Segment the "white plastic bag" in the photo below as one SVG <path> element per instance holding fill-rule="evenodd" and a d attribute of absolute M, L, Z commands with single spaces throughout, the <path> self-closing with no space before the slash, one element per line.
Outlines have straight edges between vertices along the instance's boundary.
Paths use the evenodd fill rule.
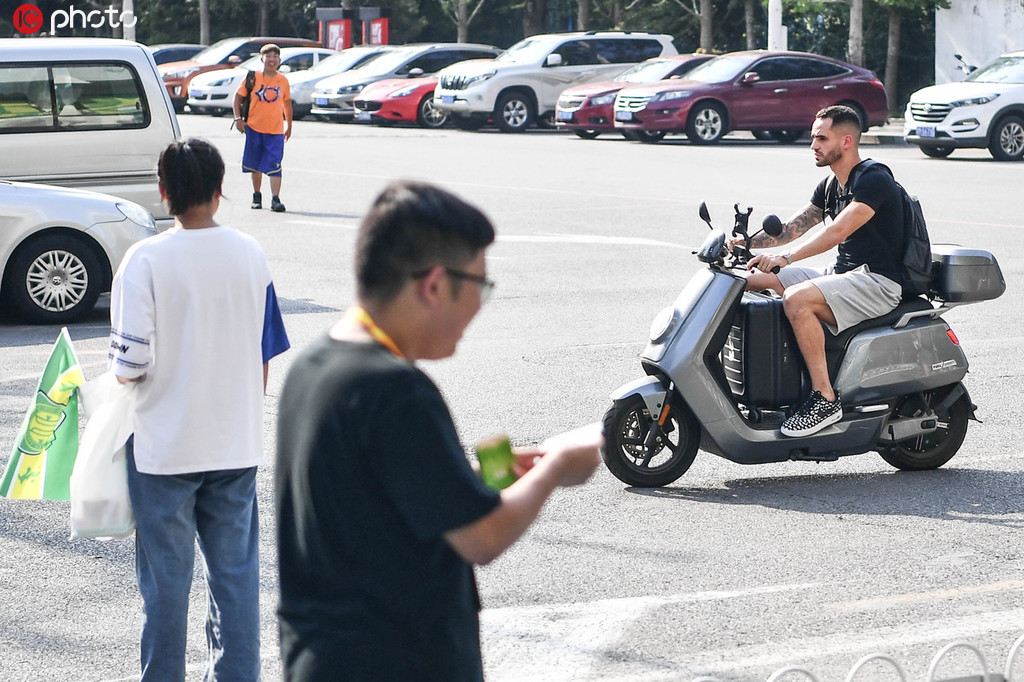
<path fill-rule="evenodd" d="M 111 371 L 83 386 L 83 400 L 89 416 L 80 444 L 70 481 L 71 513 L 71 538 L 90 538 L 107 539 L 128 537 L 134 530 L 135 524 L 128 492 L 125 445 L 133 430 L 136 391 L 134 383 L 120 384 Z"/>

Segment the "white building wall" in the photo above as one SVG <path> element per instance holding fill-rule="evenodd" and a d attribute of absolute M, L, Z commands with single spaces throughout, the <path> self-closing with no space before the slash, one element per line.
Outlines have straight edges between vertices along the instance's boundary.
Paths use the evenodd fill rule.
<path fill-rule="evenodd" d="M 936 10 L 935 70 L 936 84 L 962 80 L 965 74 L 956 69 L 957 62 L 953 54 L 961 54 L 967 63 L 980 66 L 1005 52 L 1024 50 L 1024 3 L 1020 0 L 951 0 L 949 10 Z"/>

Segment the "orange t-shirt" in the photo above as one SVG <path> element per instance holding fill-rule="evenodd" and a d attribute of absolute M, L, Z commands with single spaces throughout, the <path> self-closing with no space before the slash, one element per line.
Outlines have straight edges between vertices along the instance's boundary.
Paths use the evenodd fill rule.
<path fill-rule="evenodd" d="M 290 84 L 286 77 L 280 72 L 270 78 L 266 78 L 261 71 L 256 71 L 255 84 L 252 91 L 248 121 L 248 126 L 259 132 L 269 134 L 283 134 L 285 130 L 285 104 L 290 98 Z M 244 79 L 237 92 L 242 98 L 246 97 L 246 87 Z"/>

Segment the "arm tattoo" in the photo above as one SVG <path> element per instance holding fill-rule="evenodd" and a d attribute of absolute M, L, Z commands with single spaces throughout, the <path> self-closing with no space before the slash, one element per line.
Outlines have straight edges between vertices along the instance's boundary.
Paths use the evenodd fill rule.
<path fill-rule="evenodd" d="M 752 240 L 751 246 L 757 248 L 771 248 L 783 245 L 795 240 L 823 221 L 824 217 L 824 210 L 808 203 L 805 207 L 791 217 L 787 222 L 783 223 L 783 232 L 776 238 L 763 233 Z"/>

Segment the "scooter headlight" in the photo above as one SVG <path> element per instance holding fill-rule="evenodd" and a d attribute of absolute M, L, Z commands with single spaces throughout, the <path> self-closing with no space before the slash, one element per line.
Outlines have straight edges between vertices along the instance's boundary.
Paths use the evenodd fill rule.
<path fill-rule="evenodd" d="M 659 343 L 665 340 L 675 328 L 678 321 L 678 315 L 675 307 L 668 307 L 659 312 L 651 324 L 650 333 L 650 339 L 652 343 Z"/>

